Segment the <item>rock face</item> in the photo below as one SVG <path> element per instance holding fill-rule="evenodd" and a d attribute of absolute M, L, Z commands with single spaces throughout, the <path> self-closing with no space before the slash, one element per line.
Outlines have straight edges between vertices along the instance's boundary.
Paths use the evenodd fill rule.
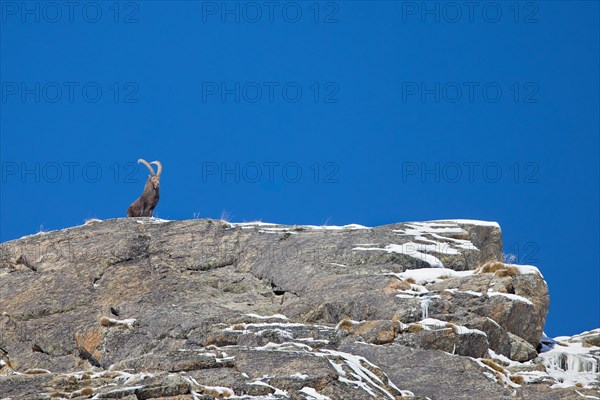
<path fill-rule="evenodd" d="M 537 354 L 549 302 L 546 284 L 536 267 L 503 264 L 501 232 L 498 224 L 466 220 L 395 224 L 372 228 L 353 225 L 342 227 L 286 226 L 260 223 L 233 224 L 214 220 L 169 221 L 141 218 L 99 221 L 79 227 L 31 236 L 0 245 L 0 399 L 93 398 L 150 399 L 276 398 L 317 399 L 521 399 L 579 398 L 577 393 L 597 393 L 599 382 L 589 378 L 568 381 L 583 388 L 549 389 L 562 378 L 545 370 L 557 358 Z M 598 337 L 592 332 L 577 342 L 591 351 L 585 359 L 585 372 L 596 373 Z"/>

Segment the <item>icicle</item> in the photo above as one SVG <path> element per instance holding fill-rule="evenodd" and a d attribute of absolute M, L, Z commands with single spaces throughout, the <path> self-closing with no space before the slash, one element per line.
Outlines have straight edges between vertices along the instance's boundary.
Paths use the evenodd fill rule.
<path fill-rule="evenodd" d="M 422 319 L 427 319 L 428 317 L 429 319 L 428 308 L 431 302 L 430 300 L 426 298 L 421 301 L 422 317 Z"/>

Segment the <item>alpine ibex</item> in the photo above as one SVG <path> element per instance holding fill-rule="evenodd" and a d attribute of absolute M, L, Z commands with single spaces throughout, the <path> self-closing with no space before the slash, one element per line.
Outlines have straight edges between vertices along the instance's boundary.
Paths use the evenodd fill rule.
<path fill-rule="evenodd" d="M 149 163 L 142 159 L 138 159 L 138 163 L 144 164 L 149 169 L 151 174 L 147 180 L 142 195 L 130 205 L 127 211 L 127 217 L 152 217 L 153 211 L 159 200 L 159 190 L 160 178 L 162 170 L 162 164 L 158 161 L 154 161 Z M 155 172 L 150 164 L 157 164 L 157 171 Z"/>

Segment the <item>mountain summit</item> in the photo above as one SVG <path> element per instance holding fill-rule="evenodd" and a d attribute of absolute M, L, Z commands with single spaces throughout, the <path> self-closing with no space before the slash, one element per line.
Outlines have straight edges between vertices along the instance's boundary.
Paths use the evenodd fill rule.
<path fill-rule="evenodd" d="M 330 399 L 533 400 L 600 399 L 600 329 L 570 337 L 548 338 L 542 333 L 549 304 L 548 287 L 537 267 L 504 263 L 500 225 L 493 222 L 458 220 L 400 223 L 371 228 L 358 225 L 336 226 L 288 226 L 258 222 L 238 223 L 204 219 L 169 221 L 147 217 L 94 221 L 78 227 L 33 235 L 0 244 L 0 399 L 218 399 Z"/>

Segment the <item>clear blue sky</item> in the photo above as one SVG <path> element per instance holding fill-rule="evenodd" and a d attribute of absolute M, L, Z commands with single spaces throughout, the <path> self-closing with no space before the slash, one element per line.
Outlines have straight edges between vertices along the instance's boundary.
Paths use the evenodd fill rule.
<path fill-rule="evenodd" d="M 551 307 L 546 330 L 549 335 L 570 334 L 600 326 L 599 293 L 599 2 L 479 2 L 472 8 L 462 2 L 408 2 L 378 1 L 247 3 L 197 1 L 80 2 L 75 7 L 59 2 L 2 2 L 1 7 L 1 212 L 0 241 L 80 224 L 87 218 L 123 217 L 129 204 L 140 194 L 147 172 L 132 165 L 139 158 L 164 162 L 160 200 L 155 215 L 166 219 L 219 218 L 223 212 L 233 221 L 259 220 L 291 224 L 360 224 L 373 226 L 401 221 L 463 218 L 499 221 L 503 229 L 506 251 L 514 253 L 520 262 L 539 265 L 550 287 Z"/>

